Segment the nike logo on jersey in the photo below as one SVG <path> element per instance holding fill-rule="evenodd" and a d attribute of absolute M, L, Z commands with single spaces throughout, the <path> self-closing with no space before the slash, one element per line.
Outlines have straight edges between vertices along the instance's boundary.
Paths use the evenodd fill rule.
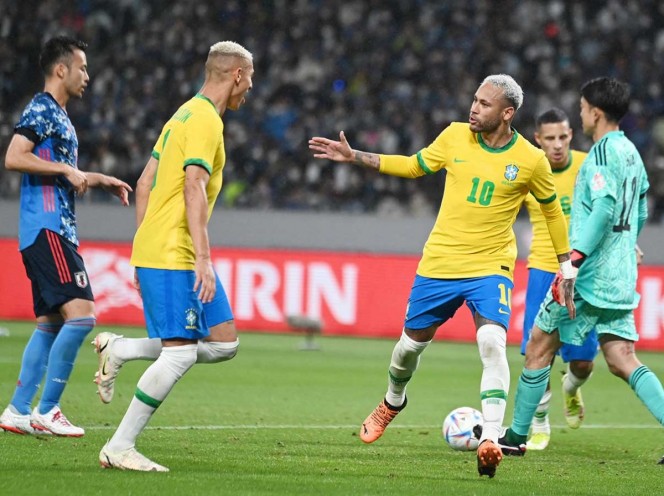
<path fill-rule="evenodd" d="M 504 314 L 509 315 L 510 312 L 508 311 L 506 311 L 501 308 L 499 308 L 498 311 L 500 314 Z"/>
<path fill-rule="evenodd" d="M 455 157 L 453 161 L 455 162 L 453 163 L 460 163 L 467 162 L 467 160 L 461 159 Z"/>

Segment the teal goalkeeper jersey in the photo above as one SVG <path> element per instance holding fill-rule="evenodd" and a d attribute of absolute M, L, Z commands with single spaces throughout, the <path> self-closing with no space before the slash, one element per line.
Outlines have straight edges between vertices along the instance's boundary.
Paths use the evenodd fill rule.
<path fill-rule="evenodd" d="M 586 224 L 592 209 L 592 201 L 610 195 L 615 201 L 612 219 L 596 249 L 588 255 L 579 272 L 576 284 L 577 290 L 584 300 L 599 308 L 626 309 L 637 308 L 640 297 L 636 291 L 637 268 L 635 250 L 638 233 L 639 200 L 644 197 L 649 186 L 644 164 L 634 144 L 620 131 L 611 131 L 593 145 L 579 172 L 575 186 L 570 229 L 570 239 L 573 249 L 587 233 Z"/>

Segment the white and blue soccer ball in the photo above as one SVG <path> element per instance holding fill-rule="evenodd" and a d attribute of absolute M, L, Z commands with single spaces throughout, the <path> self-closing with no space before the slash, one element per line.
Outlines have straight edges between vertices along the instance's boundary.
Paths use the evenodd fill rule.
<path fill-rule="evenodd" d="M 470 407 L 460 407 L 450 412 L 445 419 L 443 423 L 442 433 L 447 444 L 453 449 L 459 451 L 473 451 L 477 449 L 480 440 L 474 435 L 473 428 L 477 425 L 483 425 L 483 417 L 480 411 Z"/>

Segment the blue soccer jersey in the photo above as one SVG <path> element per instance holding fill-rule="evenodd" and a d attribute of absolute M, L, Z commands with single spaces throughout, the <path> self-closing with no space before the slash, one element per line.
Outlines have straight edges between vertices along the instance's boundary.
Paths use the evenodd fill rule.
<path fill-rule="evenodd" d="M 75 216 L 75 198 L 74 191 L 69 182 L 62 176 L 35 175 L 23 173 L 21 189 L 19 232 L 19 250 L 23 250 L 33 244 L 39 232 L 44 228 L 56 232 L 75 245 L 78 245 Z M 22 135 L 34 143 L 33 153 L 45 161 L 64 163 L 77 169 L 78 142 L 75 130 L 66 112 L 49 93 L 38 93 L 25 108 L 14 130 L 16 134 Z"/>

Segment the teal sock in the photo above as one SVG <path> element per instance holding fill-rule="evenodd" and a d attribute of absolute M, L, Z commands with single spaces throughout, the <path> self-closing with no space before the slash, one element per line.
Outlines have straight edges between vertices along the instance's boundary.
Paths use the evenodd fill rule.
<path fill-rule="evenodd" d="M 519 440 L 513 437 L 510 441 L 525 442 L 536 410 L 545 392 L 550 375 L 550 366 L 541 369 L 531 370 L 524 368 L 518 382 L 518 386 L 515 398 L 515 406 L 513 420 L 510 430 L 512 434 L 524 438 Z"/>
<path fill-rule="evenodd" d="M 630 375 L 628 381 L 629 385 L 635 392 L 638 397 L 645 405 L 652 415 L 657 419 L 660 424 L 664 425 L 664 389 L 660 381 L 654 373 L 646 366 L 643 365 L 634 370 Z"/>

